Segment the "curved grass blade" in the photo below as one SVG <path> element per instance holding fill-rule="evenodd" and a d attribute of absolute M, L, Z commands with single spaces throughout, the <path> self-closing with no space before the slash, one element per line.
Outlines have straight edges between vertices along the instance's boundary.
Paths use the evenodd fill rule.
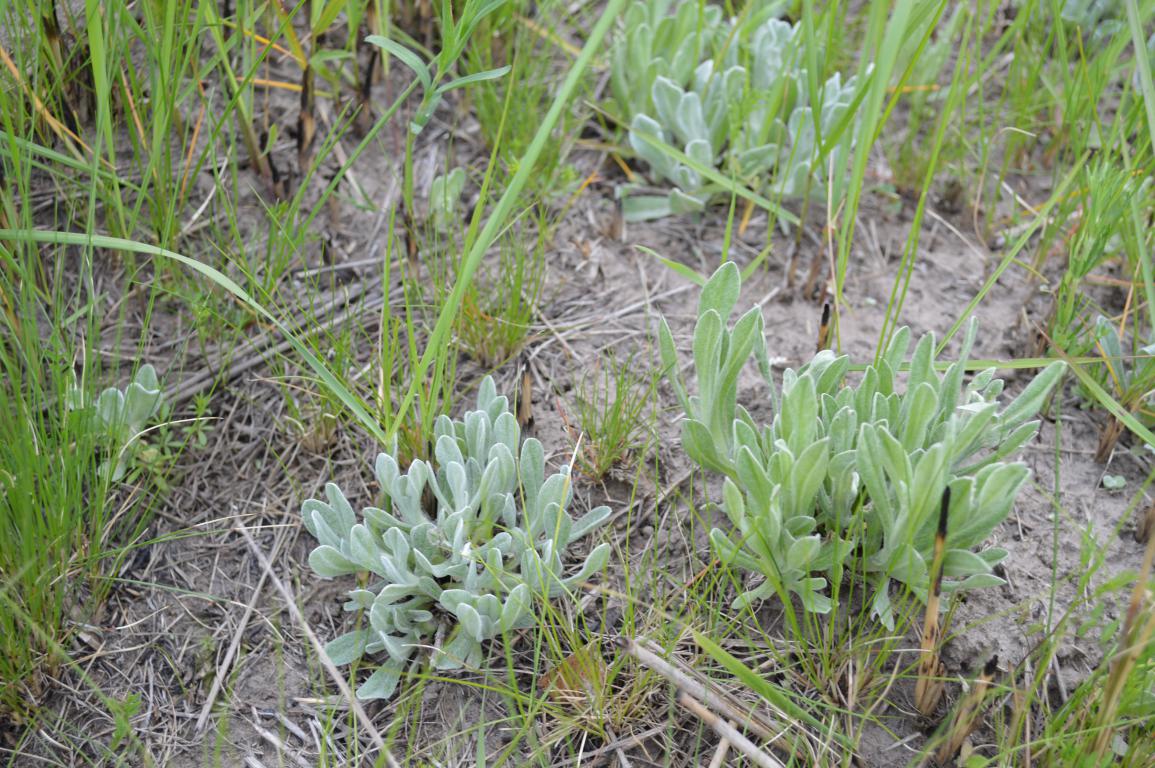
<path fill-rule="evenodd" d="M 388 444 L 386 433 L 361 402 L 290 329 L 233 280 L 218 270 L 193 258 L 153 245 L 115 237 L 58 231 L 0 229 L 0 241 L 31 242 L 84 247 L 96 247 L 137 253 L 173 260 L 198 273 L 237 298 L 278 329 L 298 354 L 305 360 L 325 386 L 355 415 L 360 423 L 382 444 Z"/>

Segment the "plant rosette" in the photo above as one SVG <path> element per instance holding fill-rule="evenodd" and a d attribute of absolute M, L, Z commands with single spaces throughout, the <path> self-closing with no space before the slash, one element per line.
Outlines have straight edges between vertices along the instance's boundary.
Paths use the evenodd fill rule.
<path fill-rule="evenodd" d="M 520 443 L 520 429 L 505 396 L 497 396 L 494 381 L 488 377 L 480 385 L 477 406 L 459 421 L 441 415 L 435 425 L 434 462 L 416 460 L 402 473 L 393 450 L 378 455 L 374 471 L 386 498 L 382 508 L 367 507 L 358 516 L 338 486 L 327 484 L 325 501 L 310 498 L 301 508 L 305 526 L 320 544 L 308 557 L 312 569 L 325 578 L 368 572 L 369 585 L 350 590 L 345 610 L 365 613 L 368 624 L 332 640 L 325 649 L 335 664 L 350 664 L 366 654 L 384 654 L 376 671 L 357 689 L 363 699 L 389 698 L 418 649 L 432 648 L 431 666 L 439 670 L 481 666 L 484 641 L 535 625 L 535 601 L 561 597 L 605 567 L 611 549 L 604 542 L 593 549 L 578 570 L 567 577 L 561 555 L 568 545 L 589 534 L 611 514 L 608 507 L 598 507 L 576 522 L 567 511 L 573 493 L 568 468 L 546 477 L 543 445 L 532 437 Z"/>
<path fill-rule="evenodd" d="M 978 326 L 970 324 L 957 360 L 939 374 L 933 334 L 924 335 L 905 364 L 912 339 L 908 328 L 899 328 L 882 355 L 851 382 L 849 358 L 825 350 L 797 370 L 785 370 L 780 392 L 771 379 L 760 308 L 752 309 L 728 326 L 741 286 L 737 266 L 727 262 L 702 289 L 692 351 L 698 394 L 692 396 L 678 376 L 673 336 L 663 319 L 660 335 L 663 363 L 683 407 L 682 442 L 688 454 L 703 468 L 725 475 L 722 504 L 733 530 L 713 529 L 710 539 L 721 561 L 764 578 L 756 587 L 740 594 L 733 606 L 744 607 L 775 595 L 785 599 L 795 593 L 807 610 L 824 614 L 833 608 L 827 587 L 841 581 L 849 558 L 857 558 L 873 589 L 872 612 L 888 628 L 894 625 L 890 599 L 892 581 L 926 602 L 940 497 L 949 485 L 952 497 L 943 570 L 945 591 L 1002 584 L 993 571 L 1007 551 L 982 545 L 1008 514 L 1029 473 L 1026 465 L 1009 459 L 1038 432 L 1036 415 L 1066 369 L 1061 361 L 1047 366 L 1010 404 L 999 403 L 1005 383 L 988 368 L 963 381 Z M 738 374 L 753 355 L 767 384 L 774 414 L 770 424 L 759 425 L 737 401 Z M 905 368 L 905 388 L 898 374 Z"/>

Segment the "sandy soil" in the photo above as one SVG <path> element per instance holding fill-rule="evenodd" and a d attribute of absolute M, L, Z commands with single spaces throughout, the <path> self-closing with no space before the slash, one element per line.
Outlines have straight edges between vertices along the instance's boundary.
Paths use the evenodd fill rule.
<path fill-rule="evenodd" d="M 316 760 L 320 750 L 352 762 L 349 712 L 328 706 L 334 691 L 270 581 L 234 526 L 246 526 L 320 639 L 333 638 L 347 622 L 339 603 L 348 583 L 319 580 L 304 563 L 313 541 L 300 527 L 299 505 L 332 479 L 362 506 L 376 497 L 369 468 L 376 449 L 358 429 L 342 427 L 331 434 L 295 427 L 285 404 L 288 395 L 308 413 L 324 402 L 294 364 L 257 355 L 255 363 L 212 394 L 209 444 L 183 455 L 144 544 L 126 564 L 107 604 L 78 637 L 74 652 L 94 684 L 117 699 L 138 692 L 142 702 L 131 723 L 162 766 L 240 765 L 249 756 L 271 765 Z M 608 349 L 654 361 L 657 317 L 667 316 L 686 361 L 697 295 L 688 282 L 634 247 L 641 244 L 706 274 L 720 264 L 725 213 L 619 228 L 613 201 L 614 169 L 600 154 L 580 150 L 574 158 L 583 174 L 599 170 L 606 180 L 590 186 L 561 222 L 547 257 L 548 272 L 536 332 L 525 351 L 535 381 L 534 432 L 557 465 L 573 450 L 562 413 L 572 414 L 575 387 Z M 1012 553 L 1005 563 L 1006 587 L 973 592 L 957 605 L 944 655 L 949 674 L 963 677 L 996 653 L 1003 671 L 1022 662 L 1040 638 L 1036 630 L 1051 609 L 1061 612 L 1076 599 L 1074 584 L 1088 556 L 1106 556 L 1102 580 L 1138 566 L 1142 552 L 1125 517 L 1131 493 L 1113 494 L 1099 487 L 1104 468 L 1091 460 L 1101 416 L 1080 411 L 1070 390 L 1061 395 L 1062 444 L 1051 421 L 1023 454 L 1035 477 L 993 539 Z M 718 489 L 713 479 L 690 489 L 676 421 L 676 402 L 665 384 L 659 386 L 653 439 L 640 473 L 630 466 L 577 486 L 576 507 L 609 504 L 618 514 L 606 534 L 640 563 L 657 551 L 671 575 L 690 579 L 709 559 L 701 525 L 687 530 L 689 497 L 702 507 Z M 969 213 L 937 213 L 928 219 L 902 319 L 916 332 L 945 333 L 1001 257 L 971 233 Z M 841 346 L 859 361 L 872 355 L 909 227 L 912 202 L 871 193 L 862 211 L 841 324 Z M 815 258 L 825 264 L 821 211 L 812 211 L 801 240 L 775 232 L 773 254 L 743 289 L 743 305 L 762 304 L 770 353 L 782 366 L 799 364 L 813 352 L 822 306 L 786 283 L 787 264 L 797 248 L 799 283 Z M 450 681 L 429 684 L 406 724 L 399 726 L 397 752 L 413 749 L 452 766 L 476 756 L 476 737 L 459 735 L 467 725 L 489 721 L 485 748 L 493 755 L 503 744 L 501 703 Z M 368 199 L 378 208 L 397 198 L 396 167 L 391 156 L 370 150 L 357 164 L 343 204 L 320 223 L 316 242 L 328 241 L 327 265 L 354 263 L 381 253 L 380 215 L 352 202 Z M 1011 268 L 976 313 L 983 323 L 974 356 L 1005 359 L 1033 353 L 1034 326 L 1046 308 L 1035 283 Z M 28 752 L 71 760 L 110 738 L 114 725 L 100 700 L 76 679 L 65 679 L 47 704 L 64 734 L 34 736 Z M 176 310 L 153 319 L 151 359 L 172 390 L 211 367 L 217 352 L 193 341 L 194 327 Z M 883 766 L 906 760 L 924 736 L 909 707 L 909 692 L 900 688 L 878 714 L 893 733 L 878 729 L 863 736 L 861 764 Z M 639 734 L 670 717 L 678 725 L 624 748 L 634 765 L 656 764 L 705 735 L 660 696 L 636 722 Z M 1052 677 L 1059 698 L 1101 659 L 1096 636 L 1073 637 L 1061 650 Z M 378 267 L 361 265 L 341 272 L 337 292 L 361 288 L 360 307 L 379 291 Z M 1109 467 L 1134 489 L 1143 481 L 1149 457 L 1121 446 Z M 449 129 L 435 122 L 424 138 L 418 186 L 427 187 Z M 747 264 L 766 242 L 766 218 L 757 215 L 734 247 L 734 259 Z M 608 641 L 622 606 L 589 604 L 590 621 Z M 750 371 L 741 384 L 743 401 L 756 414 L 767 415 L 758 380 Z M 375 725 L 386 734 L 403 705 L 393 702 L 366 707 Z M 467 119 L 454 129 L 459 162 L 480 149 Z M 483 370 L 464 357 L 459 368 L 462 410 Z M 371 349 L 374 312 L 354 308 L 350 322 Z M 516 360 L 496 371 L 500 389 L 511 393 L 519 380 Z M 291 168 L 295 151 L 287 137 L 274 155 Z M 614 559 L 603 578 L 610 586 L 621 582 L 622 564 Z M 213 685 L 231 646 L 236 648 L 220 692 Z M 299 255 L 300 266 L 323 266 L 318 252 Z M 332 743 L 321 744 L 329 718 Z M 245 171 L 245 184 L 262 184 Z"/>

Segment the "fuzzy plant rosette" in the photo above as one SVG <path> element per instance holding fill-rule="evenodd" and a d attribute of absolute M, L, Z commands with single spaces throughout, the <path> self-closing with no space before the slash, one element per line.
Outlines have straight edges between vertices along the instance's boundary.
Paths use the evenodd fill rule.
<path fill-rule="evenodd" d="M 148 422 L 163 408 L 163 392 L 156 372 L 152 364 L 143 364 L 138 370 L 129 384 L 123 391 L 115 387 L 106 388 L 93 403 L 89 403 L 80 387 L 74 383 L 68 393 L 68 407 L 75 411 L 90 411 L 94 426 L 112 457 L 102 465 L 101 473 L 114 482 L 123 480 L 133 460 L 147 454 L 141 438 Z"/>
<path fill-rule="evenodd" d="M 781 3 L 769 3 L 741 19 L 725 19 L 720 6 L 689 0 L 638 0 L 629 8 L 612 54 L 611 88 L 620 118 L 628 128 L 628 144 L 651 170 L 651 181 L 671 184 L 668 194 L 654 196 L 635 186 L 624 187 L 623 214 L 631 221 L 702 211 L 726 190 L 703 170 L 737 180 L 776 198 L 801 198 L 824 191 L 829 154 L 834 153 L 833 166 L 842 167 L 837 138 L 850 127 L 850 111 L 857 89 L 856 79 L 835 73 L 812 89 L 805 66 L 801 27 L 775 18 Z M 663 144 L 686 156 L 682 159 Z M 820 56 L 813 62 L 821 69 Z"/>
<path fill-rule="evenodd" d="M 1001 403 L 1004 382 L 989 368 L 963 380 L 977 327 L 971 323 L 958 357 L 940 375 L 933 334 L 923 336 L 906 362 L 912 336 L 907 328 L 898 330 L 880 357 L 852 381 L 849 357 L 826 350 L 796 370 L 786 369 L 779 389 L 771 378 L 760 308 L 750 309 L 731 326 L 727 323 L 739 297 L 740 275 L 734 263 L 725 263 L 703 287 L 693 341 L 697 394 L 691 394 L 676 372 L 670 378 L 683 406 L 682 443 L 689 456 L 703 468 L 725 476 L 721 507 L 731 522 L 731 530 L 714 529 L 709 537 L 721 562 L 758 577 L 733 603 L 740 609 L 767 598 L 796 596 L 807 611 L 827 613 L 848 565 L 865 576 L 872 613 L 888 628 L 895 626 L 890 596 L 895 585 L 926 603 L 941 499 L 949 486 L 951 502 L 943 562 L 944 592 L 1002 584 L 992 570 L 1008 553 L 984 544 L 1010 511 L 1029 474 L 1027 465 L 1011 459 L 1039 430 L 1035 416 L 1065 370 L 1061 361 L 1046 367 L 1011 403 Z M 759 424 L 737 400 L 738 376 L 753 355 L 766 381 L 773 416 L 769 424 Z M 678 372 L 673 336 L 663 319 L 660 335 L 664 368 Z"/>
<path fill-rule="evenodd" d="M 308 499 L 301 510 L 305 526 L 320 544 L 308 558 L 313 571 L 326 578 L 369 573 L 367 584 L 349 591 L 345 610 L 363 614 L 362 626 L 331 641 L 325 649 L 335 664 L 349 664 L 367 654 L 380 654 L 380 665 L 357 690 L 359 699 L 391 697 L 406 667 L 417 660 L 419 651 L 431 650 L 431 665 L 439 670 L 481 666 L 484 641 L 535 625 L 535 601 L 563 596 L 604 567 L 610 551 L 607 543 L 594 548 L 577 571 L 566 577 L 562 554 L 567 546 L 590 533 L 610 515 L 609 507 L 598 507 L 576 522 L 567 511 L 573 494 L 567 469 L 546 477 L 542 443 L 532 437 L 520 442 L 520 428 L 504 396 L 497 396 L 494 382 L 488 376 L 480 385 L 476 408 L 459 421 L 442 415 L 435 423 L 434 462 L 415 460 L 403 473 L 392 450 L 378 455 L 374 471 L 386 498 L 382 507 L 365 507 L 358 516 L 338 486 L 326 485 L 326 501 Z"/>

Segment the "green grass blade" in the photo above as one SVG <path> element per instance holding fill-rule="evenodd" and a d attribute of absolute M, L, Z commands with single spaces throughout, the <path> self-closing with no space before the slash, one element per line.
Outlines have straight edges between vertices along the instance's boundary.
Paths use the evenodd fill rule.
<path fill-rule="evenodd" d="M 1078 365 L 1071 365 L 1070 367 L 1086 390 L 1095 398 L 1096 402 L 1113 415 L 1138 437 L 1144 441 L 1149 446 L 1155 449 L 1155 435 L 1138 420 L 1135 415 L 1126 409 L 1097 382 L 1091 374 Z"/>
<path fill-rule="evenodd" d="M 233 280 L 218 270 L 195 259 L 164 248 L 121 238 L 57 231 L 25 230 L 0 230 L 0 240 L 105 248 L 112 250 L 136 253 L 173 260 L 201 275 L 240 300 L 277 328 L 300 356 L 305 360 L 324 384 L 356 417 L 373 436 L 384 444 L 388 444 L 387 435 L 361 402 L 290 329 Z"/>
<path fill-rule="evenodd" d="M 845 212 L 839 240 L 835 281 L 835 318 L 842 300 L 841 295 L 847 269 L 858 210 L 865 182 L 865 175 L 872 143 L 870 139 L 876 134 L 883 116 L 883 106 L 890 81 L 897 65 L 898 56 L 901 51 L 915 3 L 911 0 L 900 0 L 891 13 L 869 81 L 869 90 L 860 112 L 861 120 L 854 152 L 854 159 Z"/>
<path fill-rule="evenodd" d="M 691 630 L 698 645 L 712 658 L 720 664 L 751 690 L 755 692 L 793 719 L 806 724 L 828 735 L 846 749 L 852 751 L 854 747 L 846 737 L 838 733 L 830 733 L 825 725 L 791 700 L 783 691 L 770 683 L 704 634 L 695 630 Z"/>
<path fill-rule="evenodd" d="M 723 174 L 715 168 L 703 165 L 675 147 L 668 144 L 655 137 L 640 131 L 637 136 L 649 144 L 721 187 L 723 191 L 751 202 L 791 225 L 800 225 L 800 219 L 794 214 L 768 199 Z"/>
<path fill-rule="evenodd" d="M 998 266 L 990 275 L 976 294 L 967 305 L 938 345 L 936 354 L 940 354 L 950 340 L 963 326 L 977 307 L 994 286 L 1002 275 L 1031 240 L 1034 234 L 1047 220 L 1050 212 L 1066 195 L 1067 191 L 1088 158 L 1086 154 L 1076 162 L 1031 223 L 1020 235 L 1017 241 L 1007 252 Z"/>
<path fill-rule="evenodd" d="M 511 212 L 517 204 L 518 198 L 562 113 L 572 96 L 601 43 L 612 25 L 620 15 L 626 0 L 610 0 L 566 77 L 530 145 L 518 162 L 518 169 L 478 236 L 469 243 L 452 291 L 441 311 L 426 348 L 415 369 L 409 387 L 389 428 L 388 437 L 393 438 L 418 393 L 426 384 L 426 376 L 436 360 L 448 354 L 450 332 L 460 309 L 464 296 L 485 253 L 498 236 Z"/>

